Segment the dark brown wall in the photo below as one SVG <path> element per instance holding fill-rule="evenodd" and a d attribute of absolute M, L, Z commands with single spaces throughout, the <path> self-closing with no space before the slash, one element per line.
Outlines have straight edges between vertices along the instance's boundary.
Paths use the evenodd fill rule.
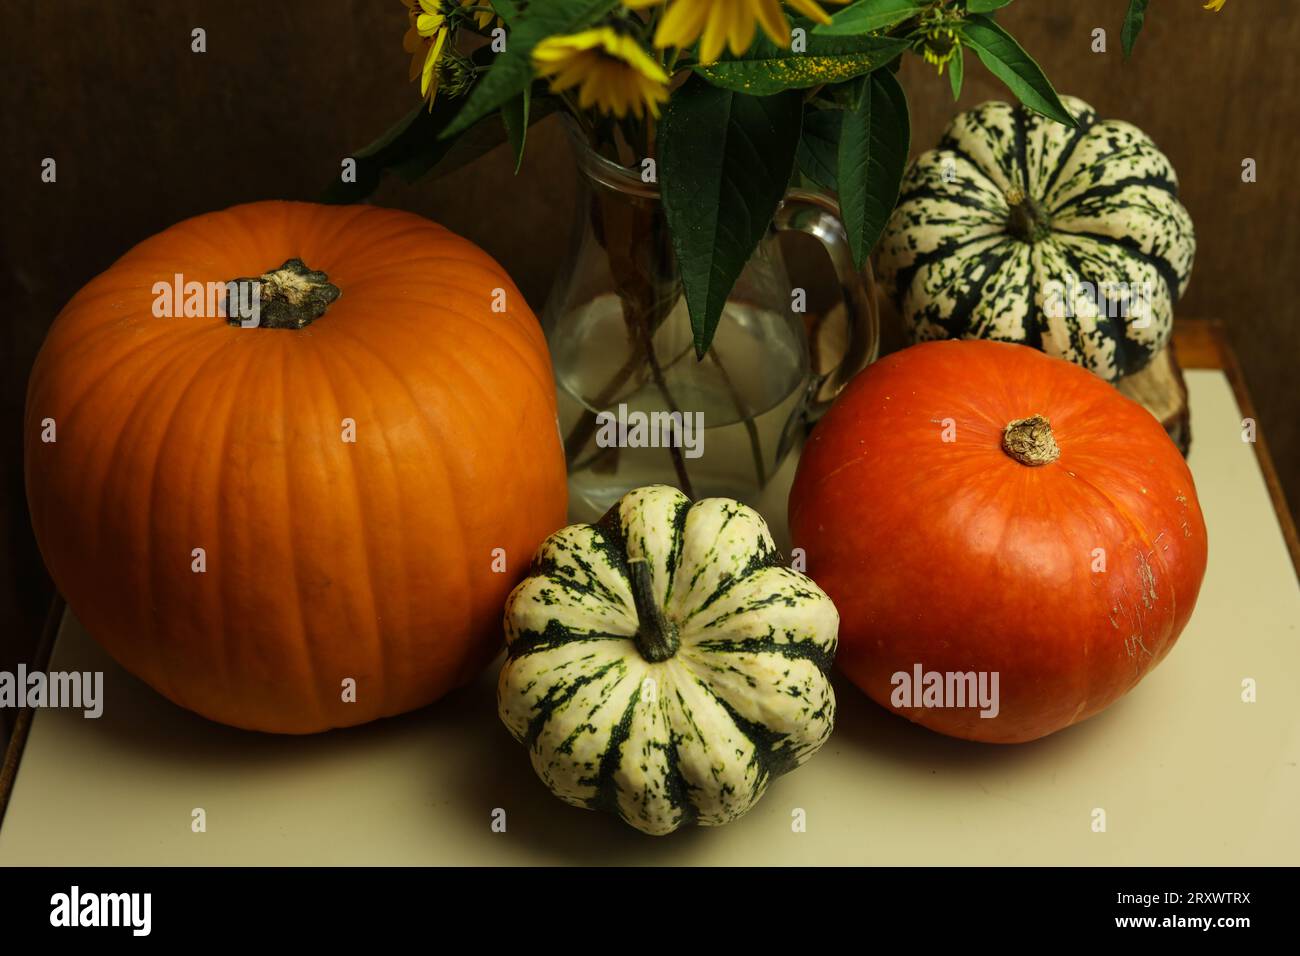
<path fill-rule="evenodd" d="M 5 190 L 0 235 L 0 483 L 0 670 L 27 652 L 49 594 L 27 527 L 21 483 L 21 415 L 27 372 L 49 322 L 74 291 L 137 241 L 186 216 L 261 197 L 314 199 L 348 154 L 413 105 L 401 43 L 406 13 L 398 1 L 284 0 L 273 2 L 66 2 L 4 4 L 0 60 L 7 65 L 0 122 L 0 182 Z M 1117 50 L 1125 0 L 1020 0 L 1001 17 L 1047 68 L 1059 88 L 1146 129 L 1173 159 L 1201 241 L 1194 277 L 1180 314 L 1228 321 L 1291 500 L 1300 502 L 1300 437 L 1293 367 L 1300 354 L 1300 338 L 1290 292 L 1300 253 L 1293 165 L 1296 129 L 1300 124 L 1300 20 L 1273 0 L 1229 0 L 1222 14 L 1206 13 L 1193 1 L 1154 4 L 1135 57 L 1126 65 Z M 481 244 L 506 265 L 535 306 L 540 306 L 554 265 L 566 246 L 573 189 L 566 148 L 552 123 L 534 132 L 523 171 L 516 178 L 500 152 L 438 183 L 386 184 L 376 201 L 428 214 Z M 905 68 L 918 149 L 931 145 L 954 110 L 946 83 L 915 60 Z M 1006 94 L 972 59 L 961 107 Z M 58 160 L 58 183 L 40 183 L 40 162 L 47 155 Z M 1258 160 L 1259 183 L 1240 183 L 1242 157 Z M 1108 54 L 1089 51 L 1094 27 L 1108 29 Z M 207 53 L 190 52 L 190 30 L 207 29 Z"/>

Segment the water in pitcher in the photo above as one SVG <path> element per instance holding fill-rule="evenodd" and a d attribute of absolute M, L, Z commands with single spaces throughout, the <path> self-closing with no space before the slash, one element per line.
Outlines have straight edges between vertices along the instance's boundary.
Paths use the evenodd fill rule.
<path fill-rule="evenodd" d="M 677 433 L 681 466 L 687 471 L 695 498 L 726 495 L 755 506 L 760 492 L 782 462 L 801 426 L 809 378 L 807 353 L 799 325 L 774 312 L 728 301 L 709 354 L 697 364 L 684 302 L 680 302 L 653 336 L 659 376 L 628 330 L 618 297 L 602 295 L 566 317 L 567 335 L 555 348 L 560 425 L 569 458 L 570 520 L 595 521 L 626 491 L 652 483 L 682 486 L 671 450 L 637 441 L 635 429 L 626 430 L 622 444 L 610 443 L 615 426 L 600 427 L 602 411 L 631 424 L 671 410 L 681 411 L 688 426 L 701 425 L 699 432 Z"/>

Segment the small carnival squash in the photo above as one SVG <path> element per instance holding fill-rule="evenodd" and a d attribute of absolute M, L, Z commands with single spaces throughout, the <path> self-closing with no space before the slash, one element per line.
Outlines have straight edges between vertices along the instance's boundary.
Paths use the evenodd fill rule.
<path fill-rule="evenodd" d="M 360 723 L 425 705 L 479 673 L 501 646 L 500 607 L 540 541 L 564 522 L 566 491 L 550 364 L 541 329 L 505 272 L 480 249 L 426 219 L 392 210 L 265 201 L 193 218 L 139 244 L 76 295 L 53 324 L 32 372 L 26 411 L 26 481 L 35 533 L 51 575 L 83 625 L 123 666 L 175 702 L 217 721 L 256 730 L 301 733 Z M 261 295 L 256 324 L 243 311 L 213 312 L 227 300 L 202 291 L 241 278 Z"/>
<path fill-rule="evenodd" d="M 834 600 L 841 616 L 839 666 L 877 702 L 935 731 L 979 741 L 1018 742 L 1036 739 L 1094 715 L 1129 691 L 1170 651 L 1191 615 L 1206 566 L 1206 533 L 1191 473 L 1155 418 L 1099 378 L 1076 366 L 1017 344 L 949 340 L 913 346 L 875 363 L 853 380 L 816 428 L 803 453 L 790 497 L 790 525 L 794 546 L 805 549 L 808 572 Z M 965 697 L 924 699 L 917 683 L 933 689 L 932 674 Z M 982 676 L 1000 699 L 976 707 L 969 694 Z"/>
<path fill-rule="evenodd" d="M 511 594 L 506 609 L 507 660 L 499 678 L 499 712 L 513 736 L 528 747 L 535 771 L 557 796 L 576 806 L 610 811 L 643 832 L 662 835 L 687 824 L 721 825 L 741 816 L 758 801 L 772 778 L 803 763 L 822 746 L 832 730 L 835 702 L 827 674 L 835 651 L 838 615 L 828 596 L 802 574 L 781 565 L 764 520 L 751 508 L 730 499 L 712 498 L 693 503 L 675 488 L 650 486 L 625 494 L 599 523 L 568 526 L 550 537 L 538 552 L 532 573 Z"/>
<path fill-rule="evenodd" d="M 991 101 L 955 117 L 937 148 L 922 154 L 907 170 L 899 201 L 881 239 L 879 261 L 882 280 L 899 305 L 915 341 L 949 338 L 978 338 L 1023 343 L 1081 365 L 1111 382 L 1142 368 L 1165 346 L 1172 329 L 1173 306 L 1189 282 L 1195 249 L 1193 223 L 1178 199 L 1178 181 L 1171 162 L 1139 128 L 1119 120 L 1101 120 L 1087 103 L 1069 96 L 1061 98 L 1079 125 L 1072 130 L 1023 107 Z"/>

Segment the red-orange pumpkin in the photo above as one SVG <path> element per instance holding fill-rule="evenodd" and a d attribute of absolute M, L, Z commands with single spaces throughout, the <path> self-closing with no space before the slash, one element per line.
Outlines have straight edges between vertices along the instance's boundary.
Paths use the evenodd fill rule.
<path fill-rule="evenodd" d="M 26 485 L 36 536 L 51 575 L 86 628 L 123 666 L 177 703 L 220 722 L 265 731 L 301 733 L 360 723 L 425 705 L 473 677 L 502 645 L 501 606 L 539 543 L 565 521 L 566 488 L 549 357 L 538 323 L 505 272 L 475 245 L 416 215 L 376 208 L 264 202 L 189 219 L 139 244 L 79 292 L 54 322 L 30 377 L 26 416 Z M 203 283 L 262 276 L 262 325 L 242 328 L 216 317 L 168 317 L 163 288 L 176 278 Z"/>
<path fill-rule="evenodd" d="M 1206 533 L 1190 472 L 1156 419 L 1088 371 L 1020 345 L 978 341 L 943 341 L 908 348 L 871 366 L 854 380 L 814 431 L 803 454 L 790 498 L 792 542 L 806 552 L 809 575 L 831 596 L 842 615 L 837 663 L 873 700 L 933 730 L 967 739 L 1006 743 L 1032 740 L 1090 717 L 1124 695 L 1169 652 L 1192 612 L 1206 565 Z M 998 674 L 997 717 L 982 717 L 979 706 L 952 707 L 970 690 L 969 673 Z M 945 690 L 926 699 L 921 685 L 938 688 Z"/>

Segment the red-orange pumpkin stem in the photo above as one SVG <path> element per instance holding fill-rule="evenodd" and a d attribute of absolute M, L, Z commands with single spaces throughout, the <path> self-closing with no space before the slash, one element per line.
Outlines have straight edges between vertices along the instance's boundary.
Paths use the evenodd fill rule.
<path fill-rule="evenodd" d="M 1034 467 L 1052 463 L 1060 457 L 1060 451 L 1048 419 L 1039 413 L 1026 418 L 1012 421 L 1005 427 L 1002 439 L 1002 448 L 1006 454 L 1023 465 Z"/>

